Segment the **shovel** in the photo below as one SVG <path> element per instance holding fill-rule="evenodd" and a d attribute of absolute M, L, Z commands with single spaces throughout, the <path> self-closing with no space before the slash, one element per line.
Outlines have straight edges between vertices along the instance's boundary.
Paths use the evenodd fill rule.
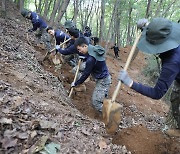
<path fill-rule="evenodd" d="M 26 34 L 26 39 L 28 43 L 28 44 L 32 46 L 31 41 L 30 43 L 29 37 L 27 25 L 27 19 L 25 23 L 26 31 L 27 31 Z"/>
<path fill-rule="evenodd" d="M 81 59 L 79 59 L 77 68 L 73 82 L 76 82 L 77 77 L 79 70 L 81 62 Z M 73 91 L 73 87 L 71 87 L 69 95 L 70 98 L 71 96 Z"/>
<path fill-rule="evenodd" d="M 55 50 L 57 49 L 55 48 L 54 47 L 51 51 L 47 51 L 45 55 L 43 60 L 42 61 L 46 60 L 49 55 L 50 54 Z M 60 44 L 61 47 L 63 45 L 72 39 L 70 37 L 69 39 Z"/>
<path fill-rule="evenodd" d="M 120 109 L 123 107 L 120 104 L 115 102 L 115 100 L 116 98 L 121 85 L 121 81 L 119 81 L 117 86 L 113 94 L 112 99 L 113 100 L 105 99 L 103 103 L 103 108 L 102 112 L 103 116 L 103 121 L 105 124 L 107 133 L 110 134 L 114 134 L 117 130 L 119 126 L 119 124 L 121 120 L 121 113 Z M 137 34 L 135 41 L 132 47 L 129 55 L 125 65 L 124 70 L 128 70 L 127 69 L 129 65 L 133 55 L 136 48 L 136 46 L 140 38 L 141 34 L 141 32 L 139 35 Z"/>

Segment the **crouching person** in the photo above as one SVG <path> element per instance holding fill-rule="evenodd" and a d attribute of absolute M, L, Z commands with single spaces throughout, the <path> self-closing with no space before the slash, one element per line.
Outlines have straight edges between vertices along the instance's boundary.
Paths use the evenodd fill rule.
<path fill-rule="evenodd" d="M 22 16 L 30 20 L 31 20 L 33 27 L 34 28 L 29 29 L 28 32 L 32 32 L 37 30 L 38 28 L 39 30 L 39 31 L 36 35 L 38 39 L 39 42 L 37 43 L 42 43 L 42 42 L 44 43 L 47 50 L 49 51 L 51 47 L 50 40 L 48 33 L 46 31 L 47 27 L 48 27 L 46 23 L 37 13 L 30 11 L 24 9 L 24 10 L 21 11 Z"/>
<path fill-rule="evenodd" d="M 92 99 L 92 104 L 95 109 L 101 112 L 102 112 L 103 101 L 105 97 L 106 98 L 107 98 L 111 82 L 111 77 L 109 73 L 108 69 L 106 65 L 105 58 L 105 49 L 100 46 L 95 46 L 88 44 L 87 40 L 83 37 L 79 37 L 75 42 L 75 46 L 79 52 L 80 53 L 85 55 L 86 56 L 87 56 L 86 62 L 86 66 L 79 80 L 76 81 L 71 84 L 71 87 L 74 87 L 79 85 L 83 83 L 88 77 L 91 74 L 94 79 L 95 77 L 96 84 L 95 88 L 93 92 Z"/>

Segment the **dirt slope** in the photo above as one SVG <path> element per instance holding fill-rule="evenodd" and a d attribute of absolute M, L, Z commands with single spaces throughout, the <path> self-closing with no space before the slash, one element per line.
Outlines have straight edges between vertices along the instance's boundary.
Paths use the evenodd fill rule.
<path fill-rule="evenodd" d="M 87 88 L 87 92 L 76 92 L 70 100 L 67 96 L 67 92 L 69 91 L 70 85 L 73 79 L 73 74 L 69 72 L 72 68 L 67 64 L 63 64 L 60 70 L 47 60 L 44 64 L 39 63 L 43 58 L 45 51 L 35 45 L 35 39 L 34 35 L 30 35 L 31 46 L 27 44 L 25 30 L 25 21 L 20 15 L 15 7 L 12 4 L 8 6 L 8 19 L 4 19 L 0 18 L 1 29 L 0 38 L 0 126 L 0 153 L 27 153 L 28 149 L 32 153 L 37 142 L 42 144 L 42 137 L 48 137 L 47 143 L 57 143 L 60 147 L 60 153 L 123 153 L 127 153 L 127 150 L 137 154 L 164 154 L 162 153 L 173 154 L 180 153 L 180 141 L 177 139 L 170 138 L 162 134 L 159 130 L 162 128 L 165 114 L 169 108 L 163 101 L 155 101 L 136 93 L 123 85 L 119 95 L 116 100 L 123 105 L 122 112 L 123 118 L 116 135 L 112 136 L 108 136 L 105 132 L 103 123 L 101 121 L 101 115 L 94 110 L 91 105 L 91 96 L 95 83 L 91 80 L 85 84 Z M 120 55 L 121 60 L 114 59 L 111 50 L 107 56 L 107 61 L 108 67 L 112 76 L 112 85 L 109 93 L 111 97 L 117 83 L 117 78 L 119 70 L 123 67 L 131 47 L 121 48 Z M 135 80 L 139 81 L 146 82 L 145 78 L 139 73 L 145 64 L 143 54 L 139 54 L 136 60 L 134 61 L 129 69 L 129 73 Z"/>

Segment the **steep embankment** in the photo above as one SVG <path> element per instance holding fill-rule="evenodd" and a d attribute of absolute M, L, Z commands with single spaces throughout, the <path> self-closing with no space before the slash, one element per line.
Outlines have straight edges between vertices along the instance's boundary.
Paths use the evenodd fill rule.
<path fill-rule="evenodd" d="M 0 127 L 0 153 L 26 153 L 30 148 L 30 153 L 31 153 L 38 149 L 39 150 L 43 147 L 45 142 L 48 143 L 52 142 L 60 144 L 60 153 L 98 153 L 96 152 L 105 153 L 118 153 L 118 151 L 122 151 L 122 147 L 113 145 L 111 142 L 105 143 L 101 133 L 105 132 L 102 123 L 88 118 L 84 116 L 76 109 L 71 107 L 72 101 L 67 97 L 67 93 L 58 78 L 46 71 L 44 69 L 39 63 L 36 58 L 40 53 L 37 52 L 34 47 L 29 45 L 26 40 L 26 35 L 25 20 L 20 15 L 17 9 L 12 4 L 8 4 L 7 20 L 0 18 L 1 31 L 0 36 Z M 32 41 L 34 36 L 33 35 L 31 39 Z"/>

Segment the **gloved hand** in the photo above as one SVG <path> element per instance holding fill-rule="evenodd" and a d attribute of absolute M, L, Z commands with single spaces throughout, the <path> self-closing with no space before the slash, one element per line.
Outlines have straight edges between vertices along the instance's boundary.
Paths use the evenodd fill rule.
<path fill-rule="evenodd" d="M 31 29 L 29 29 L 28 32 L 33 32 L 33 30 Z"/>
<path fill-rule="evenodd" d="M 75 87 L 75 82 L 72 82 L 71 84 L 71 88 L 74 87 Z"/>
<path fill-rule="evenodd" d="M 142 18 L 144 19 L 139 19 L 137 22 L 137 28 L 143 30 L 143 29 L 146 25 L 148 23 L 148 19 Z"/>
<path fill-rule="evenodd" d="M 80 59 L 82 60 L 86 58 L 83 56 L 79 56 L 79 60 Z"/>
<path fill-rule="evenodd" d="M 60 45 L 57 45 L 55 46 L 56 50 L 60 49 Z"/>
<path fill-rule="evenodd" d="M 129 76 L 127 72 L 128 71 L 122 70 L 121 70 L 119 74 L 118 80 L 122 81 L 123 83 L 129 87 L 131 87 L 133 83 L 133 81 Z"/>

